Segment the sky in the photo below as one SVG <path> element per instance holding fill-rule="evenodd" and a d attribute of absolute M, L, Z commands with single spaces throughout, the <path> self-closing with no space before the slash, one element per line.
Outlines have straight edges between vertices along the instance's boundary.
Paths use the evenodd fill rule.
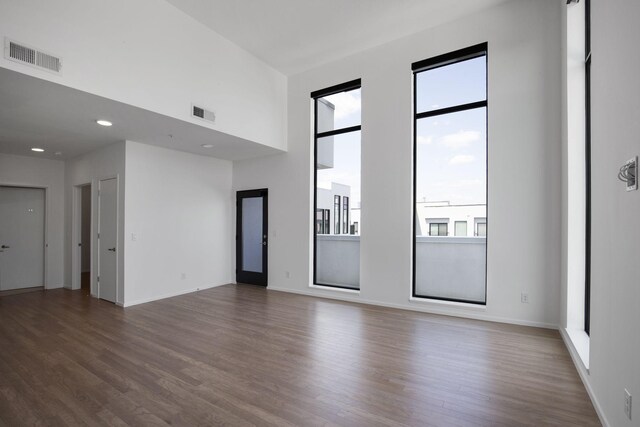
<path fill-rule="evenodd" d="M 452 204 L 486 204 L 486 108 L 478 109 L 421 119 L 417 123 L 417 201 L 448 201 Z M 417 112 L 423 112 L 486 99 L 486 57 L 481 57 L 419 73 L 416 80 L 417 96 Z M 361 148 L 360 131 L 332 137 L 334 141 L 334 168 L 318 171 L 318 187 L 330 189 L 331 181 L 351 186 L 351 207 L 360 207 L 360 158 Z M 361 89 L 328 96 L 324 98 L 335 105 L 334 129 L 361 124 Z"/>

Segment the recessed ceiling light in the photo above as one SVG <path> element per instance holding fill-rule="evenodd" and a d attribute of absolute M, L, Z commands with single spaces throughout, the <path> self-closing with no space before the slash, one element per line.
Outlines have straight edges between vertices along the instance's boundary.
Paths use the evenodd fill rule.
<path fill-rule="evenodd" d="M 44 152 L 45 150 L 41 148 L 34 148 L 36 147 L 32 148 L 31 147 L 31 151 L 38 152 Z"/>
<path fill-rule="evenodd" d="M 53 154 L 57 156 L 63 155 L 62 154 L 62 152 L 58 151 Z"/>
<path fill-rule="evenodd" d="M 201 146 L 204 148 L 212 148 L 215 146 L 211 144 L 202 144 Z"/>
<path fill-rule="evenodd" d="M 102 126 L 108 127 L 112 126 L 112 122 L 106 120 L 100 119 L 101 120 L 97 120 L 96 123 Z"/>

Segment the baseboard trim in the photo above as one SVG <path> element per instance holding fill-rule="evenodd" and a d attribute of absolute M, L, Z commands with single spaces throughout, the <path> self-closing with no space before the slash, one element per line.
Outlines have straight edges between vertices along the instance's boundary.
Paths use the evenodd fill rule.
<path fill-rule="evenodd" d="M 208 289 L 229 284 L 229 281 L 224 283 L 217 284 L 211 285 L 205 285 L 200 287 L 169 293 L 147 298 L 144 298 L 132 301 L 126 301 L 122 304 L 118 304 L 125 308 L 160 300 L 174 297 Z"/>
<path fill-rule="evenodd" d="M 373 300 L 364 299 L 356 295 L 352 296 L 347 294 L 334 295 L 325 293 L 321 294 L 312 290 L 297 290 L 270 285 L 266 288 L 271 290 L 329 299 L 392 308 L 442 315 L 494 322 L 558 330 L 558 325 L 554 324 L 493 316 L 474 311 L 468 311 L 463 308 L 461 309 L 445 310 L 425 305 L 423 302 L 417 302 L 418 305 L 406 305 L 390 303 L 386 303 Z"/>
<path fill-rule="evenodd" d="M 610 425 L 599 402 L 596 397 L 590 383 L 589 376 L 590 375 L 587 371 L 582 362 L 579 355 L 565 329 L 561 327 L 559 330 L 564 343 L 568 351 L 584 386 L 593 404 L 600 421 L 604 427 L 609 427 Z"/>

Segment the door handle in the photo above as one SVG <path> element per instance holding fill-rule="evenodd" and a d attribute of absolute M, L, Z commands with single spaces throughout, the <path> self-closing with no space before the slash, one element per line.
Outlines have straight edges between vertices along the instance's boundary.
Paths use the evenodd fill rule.
<path fill-rule="evenodd" d="M 8 249 L 11 247 L 7 245 L 2 245 L 0 248 L 3 249 Z"/>
<path fill-rule="evenodd" d="M 115 246 L 114 248 L 109 248 L 108 251 L 110 251 L 115 252 L 116 250 Z"/>
<path fill-rule="evenodd" d="M 262 243 L 264 247 L 265 246 L 267 245 L 267 242 L 266 241 Z"/>

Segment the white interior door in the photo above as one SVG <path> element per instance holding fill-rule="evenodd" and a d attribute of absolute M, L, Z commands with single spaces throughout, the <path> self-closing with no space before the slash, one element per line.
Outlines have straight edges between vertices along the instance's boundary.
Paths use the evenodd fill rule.
<path fill-rule="evenodd" d="M 45 214 L 45 189 L 10 187 L 0 186 L 0 291 L 44 286 Z"/>
<path fill-rule="evenodd" d="M 99 190 L 98 247 L 99 258 L 98 263 L 98 297 L 116 303 L 117 252 L 117 180 L 113 178 L 100 181 Z"/>

